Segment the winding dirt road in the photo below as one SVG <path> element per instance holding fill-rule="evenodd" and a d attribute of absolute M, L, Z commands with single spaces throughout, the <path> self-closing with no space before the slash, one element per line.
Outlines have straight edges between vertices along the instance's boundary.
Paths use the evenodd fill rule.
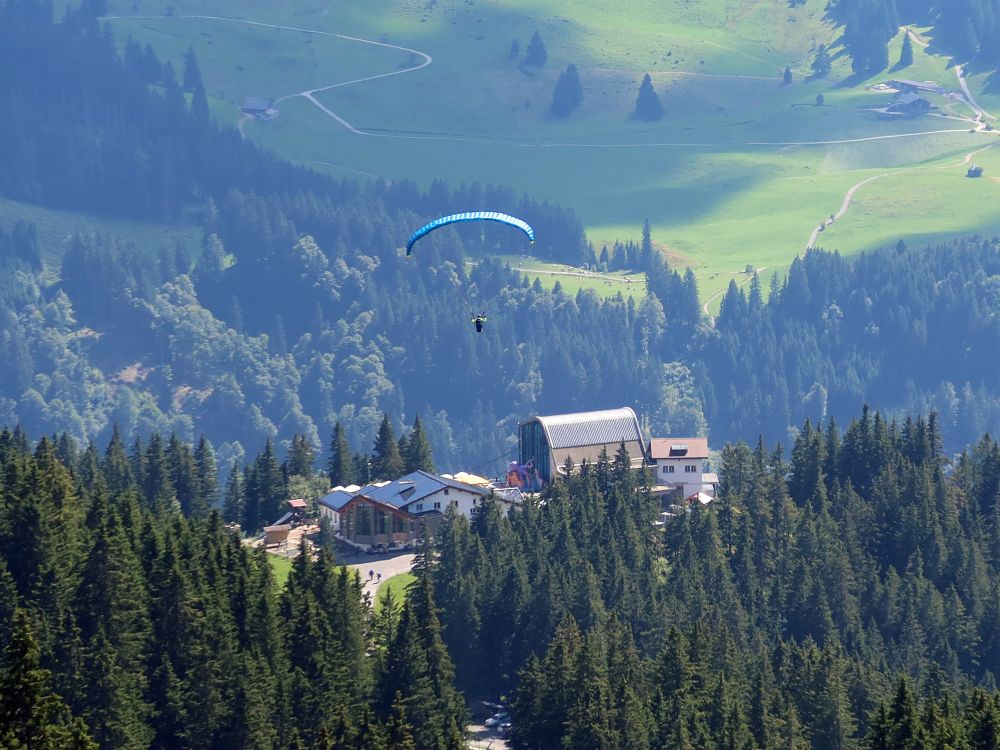
<path fill-rule="evenodd" d="M 163 18 L 169 18 L 219 21 L 244 24 L 257 27 L 291 31 L 328 37 L 406 52 L 423 59 L 419 64 L 384 73 L 373 75 L 284 95 L 275 100 L 276 103 L 298 96 L 305 98 L 326 114 L 352 132 L 361 135 L 378 135 L 355 128 L 352 124 L 323 105 L 315 97 L 316 93 L 347 86 L 417 71 L 430 65 L 433 59 L 430 55 L 419 50 L 363 38 L 312 29 L 256 21 L 243 18 L 201 15 L 180 15 L 174 16 L 107 16 L 106 20 L 159 20 Z M 239 124 L 241 133 L 243 124 L 245 120 Z"/>
<path fill-rule="evenodd" d="M 277 29 L 341 39 L 406 52 L 423 59 L 419 64 L 388 72 L 322 86 L 280 96 L 276 103 L 295 97 L 304 98 L 348 131 L 360 136 L 396 139 L 449 141 L 498 145 L 505 144 L 528 148 L 576 148 L 597 149 L 620 148 L 723 148 L 735 146 L 762 147 L 816 146 L 867 142 L 880 140 L 913 138 L 952 132 L 963 132 L 963 129 L 946 129 L 848 139 L 803 141 L 710 143 L 706 142 L 602 143 L 582 143 L 578 142 L 548 143 L 450 133 L 430 132 L 417 133 L 385 129 L 360 129 L 318 100 L 316 94 L 342 87 L 417 71 L 429 66 L 434 61 L 430 54 L 411 48 L 349 35 L 233 17 L 200 15 L 156 16 L 106 16 L 105 20 L 151 20 L 182 19 L 207 20 L 236 23 L 263 28 Z M 735 76 L 691 73 L 697 75 L 718 77 L 749 78 L 753 76 Z M 910 32 L 920 45 L 927 45 Z M 241 119 L 239 126 L 241 131 L 246 119 Z"/>

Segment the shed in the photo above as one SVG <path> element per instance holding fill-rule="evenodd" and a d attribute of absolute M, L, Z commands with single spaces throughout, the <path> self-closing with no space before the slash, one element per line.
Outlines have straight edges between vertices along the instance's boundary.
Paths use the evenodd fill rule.
<path fill-rule="evenodd" d="M 244 99 L 240 109 L 246 115 L 261 119 L 272 119 L 277 116 L 279 112 L 274 106 L 274 100 L 269 98 L 249 96 Z"/>
<path fill-rule="evenodd" d="M 282 524 L 264 527 L 265 543 L 265 547 L 276 546 L 287 543 L 289 533 L 292 528 L 290 524 Z"/>
<path fill-rule="evenodd" d="M 967 177 L 972 178 L 977 178 L 982 177 L 983 173 L 983 167 L 979 165 L 973 165 L 968 168 Z"/>

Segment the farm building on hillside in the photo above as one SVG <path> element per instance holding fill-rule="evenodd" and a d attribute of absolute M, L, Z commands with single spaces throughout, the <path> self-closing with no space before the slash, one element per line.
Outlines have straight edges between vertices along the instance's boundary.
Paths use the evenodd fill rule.
<path fill-rule="evenodd" d="M 913 92 L 906 92 L 897 95 L 893 102 L 886 106 L 872 110 L 881 118 L 886 119 L 900 117 L 913 117 L 930 112 L 931 104 L 928 100 Z"/>
<path fill-rule="evenodd" d="M 893 79 L 888 82 L 889 86 L 903 93 L 927 92 L 940 94 L 945 93 L 946 90 L 934 82 L 928 81 L 923 82 L 901 79 Z"/>
<path fill-rule="evenodd" d="M 924 113 L 930 110 L 931 106 L 930 102 L 916 93 L 908 92 L 900 95 L 886 108 L 891 112 L 899 112 L 905 114 L 919 114 Z"/>
<path fill-rule="evenodd" d="M 568 459 L 577 467 L 584 461 L 595 463 L 603 449 L 612 458 L 623 443 L 634 468 L 646 465 L 646 451 L 638 419 L 631 408 L 626 407 L 618 409 L 547 416 L 536 416 L 519 424 L 519 452 L 520 466 L 513 465 L 507 479 L 517 485 L 519 472 L 528 478 L 526 488 L 541 489 L 536 484 L 546 485 L 560 473 Z"/>
<path fill-rule="evenodd" d="M 247 96 L 240 108 L 241 112 L 254 118 L 266 120 L 273 119 L 278 116 L 279 112 L 274 106 L 274 100 L 269 98 L 255 97 Z"/>

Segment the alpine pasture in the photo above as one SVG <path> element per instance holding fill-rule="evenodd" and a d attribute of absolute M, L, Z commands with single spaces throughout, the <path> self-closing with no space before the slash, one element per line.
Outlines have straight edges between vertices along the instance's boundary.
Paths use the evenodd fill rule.
<path fill-rule="evenodd" d="M 835 44 L 839 31 L 824 19 L 824 4 L 812 0 L 796 8 L 764 0 L 702 2 L 630 0 L 611 14 L 600 0 L 546 0 L 344 0 L 334 3 L 294 0 L 279 4 L 258 0 L 179 0 L 169 6 L 144 0 L 112 0 L 108 14 L 120 40 L 130 34 L 182 68 L 184 51 L 195 48 L 215 115 L 236 125 L 243 96 L 274 97 L 282 114 L 275 120 L 242 122 L 244 135 L 290 158 L 339 175 L 504 184 L 520 192 L 570 206 L 580 214 L 598 253 L 603 244 L 638 238 L 644 218 L 651 221 L 654 241 L 676 265 L 694 267 L 703 300 L 711 300 L 747 267 L 778 271 L 804 250 L 814 229 L 842 210 L 849 191 L 855 189 L 843 215 L 819 233 L 815 244 L 848 254 L 903 239 L 910 243 L 951 234 L 1000 232 L 1000 215 L 989 208 L 1000 200 L 1000 152 L 985 151 L 972 158 L 986 167 L 986 180 L 967 180 L 962 167 L 966 156 L 996 142 L 997 133 L 974 121 L 974 110 L 956 96 L 928 95 L 935 110 L 923 117 L 882 120 L 860 108 L 886 105 L 893 93 L 868 87 L 893 77 L 935 82 L 958 93 L 958 76 L 922 30 L 914 30 L 914 64 L 857 82 Z M 584 103 L 564 121 L 548 114 L 556 79 L 570 62 L 579 67 Z M 653 123 L 631 120 L 638 84 L 647 71 L 663 104 L 665 118 Z M 541 68 L 524 66 L 525 48 L 536 30 L 544 40 L 549 60 Z M 833 70 L 824 78 L 808 78 L 818 44 L 832 45 Z M 967 83 L 984 111 L 1000 114 L 1000 98 L 982 94 L 984 77 L 969 73 Z M 905 30 L 890 45 L 890 61 L 896 64 Z M 513 60 L 508 53 L 516 37 L 521 53 Z M 792 84 L 781 82 L 785 66 L 792 70 Z M 187 16 L 239 17 L 243 22 Z"/>

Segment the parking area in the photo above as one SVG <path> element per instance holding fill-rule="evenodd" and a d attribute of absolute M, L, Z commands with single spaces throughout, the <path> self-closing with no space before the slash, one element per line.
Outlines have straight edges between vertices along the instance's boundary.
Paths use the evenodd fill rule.
<path fill-rule="evenodd" d="M 495 704 L 491 704 L 480 701 L 474 701 L 470 707 L 472 721 L 467 728 L 470 737 L 468 747 L 472 750 L 507 750 L 509 746 L 506 737 L 509 730 L 510 722 L 509 715 Z"/>

